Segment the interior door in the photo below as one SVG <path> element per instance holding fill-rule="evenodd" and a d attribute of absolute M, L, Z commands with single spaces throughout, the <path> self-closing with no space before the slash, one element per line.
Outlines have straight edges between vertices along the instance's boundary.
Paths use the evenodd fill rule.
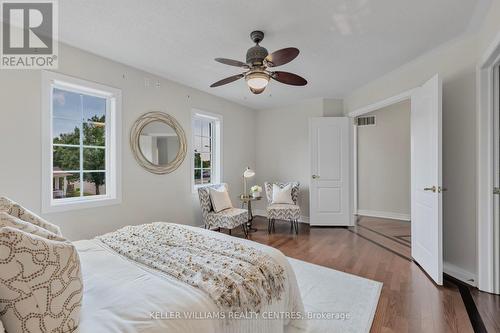
<path fill-rule="evenodd" d="M 437 284 L 442 285 L 443 275 L 442 226 L 442 93 L 442 84 L 439 75 L 436 75 L 422 86 L 416 89 L 411 99 L 411 138 L 412 160 L 411 164 L 412 172 L 412 204 L 411 211 L 412 257 L 427 273 Z"/>
<path fill-rule="evenodd" d="M 345 117 L 310 118 L 310 141 L 311 163 L 310 194 L 310 225 L 327 226 L 345 226 L 350 224 L 350 184 L 349 159 L 350 135 L 349 137 L 350 123 L 349 118 Z"/>

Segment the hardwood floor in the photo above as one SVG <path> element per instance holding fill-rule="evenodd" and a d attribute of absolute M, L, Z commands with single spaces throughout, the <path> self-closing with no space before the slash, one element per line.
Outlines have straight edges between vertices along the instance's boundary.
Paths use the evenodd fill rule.
<path fill-rule="evenodd" d="M 411 226 L 410 222 L 369 217 L 362 216 L 358 216 L 357 223 L 355 227 L 349 229 L 360 236 L 373 241 L 380 245 L 385 247 L 389 250 L 395 252 L 409 260 L 412 260 L 411 255 Z"/>
<path fill-rule="evenodd" d="M 395 240 L 393 241 L 401 242 L 406 245 L 411 245 L 411 222 L 407 221 L 403 221 L 392 219 L 386 219 L 363 216 L 358 216 L 357 225 L 362 227 L 382 234 L 390 239 Z"/>
<path fill-rule="evenodd" d="M 361 235 L 377 243 L 410 259 L 411 261 L 411 223 L 404 221 L 359 216 L 357 222 L 357 227 L 351 228 Z M 473 302 L 480 317 L 479 322 L 473 313 L 472 317 L 476 322 L 476 331 L 480 331 L 483 328 L 490 332 L 500 332 L 500 296 L 481 292 L 477 289 L 463 284 L 463 288 L 467 290 L 465 297 L 469 302 Z M 464 299 L 464 294 L 461 298 Z"/>
<path fill-rule="evenodd" d="M 287 256 L 382 282 L 383 286 L 371 332 L 474 332 L 458 288 L 448 281 L 441 288 L 435 285 L 416 264 L 344 228 L 311 228 L 305 224 L 300 224 L 299 235 L 291 235 L 289 223 L 276 221 L 276 233 L 267 235 L 267 219 L 256 216 L 253 224 L 259 231 L 249 234 L 250 239 L 279 249 Z"/>
<path fill-rule="evenodd" d="M 481 292 L 476 288 L 471 288 L 470 292 L 480 314 L 486 328 L 488 332 L 500 332 L 500 296 Z"/>

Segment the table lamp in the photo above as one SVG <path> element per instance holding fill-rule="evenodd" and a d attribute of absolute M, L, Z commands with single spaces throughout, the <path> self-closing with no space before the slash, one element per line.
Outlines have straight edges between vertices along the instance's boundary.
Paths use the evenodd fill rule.
<path fill-rule="evenodd" d="M 251 169 L 248 167 L 247 167 L 243 174 L 244 186 L 244 187 L 243 197 L 248 197 L 247 190 L 247 178 L 250 178 L 254 176 L 255 174 L 255 172 Z"/>

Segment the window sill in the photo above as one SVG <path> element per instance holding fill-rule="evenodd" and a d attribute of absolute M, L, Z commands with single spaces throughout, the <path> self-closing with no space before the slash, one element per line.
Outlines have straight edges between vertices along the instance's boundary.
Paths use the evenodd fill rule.
<path fill-rule="evenodd" d="M 198 188 L 202 187 L 211 186 L 215 184 L 219 184 L 217 183 L 205 183 L 207 184 L 194 185 L 192 189 L 192 193 L 195 194 L 199 193 L 198 192 Z"/>
<path fill-rule="evenodd" d="M 105 206 L 116 205 L 121 203 L 121 199 L 104 196 L 103 197 L 90 199 L 76 200 L 62 200 L 59 202 L 52 202 L 52 199 L 49 204 L 43 204 L 42 211 L 44 213 L 52 213 L 86 209 L 100 207 Z"/>

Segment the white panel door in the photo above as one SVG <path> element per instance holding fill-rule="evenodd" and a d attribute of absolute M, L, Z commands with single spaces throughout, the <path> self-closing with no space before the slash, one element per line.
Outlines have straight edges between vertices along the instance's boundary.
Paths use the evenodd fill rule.
<path fill-rule="evenodd" d="M 310 142 L 311 162 L 310 195 L 310 224 L 321 226 L 345 226 L 350 224 L 350 188 L 349 155 L 350 139 L 349 135 L 350 123 L 349 118 L 345 117 L 310 118 Z"/>
<path fill-rule="evenodd" d="M 412 172 L 412 203 L 411 212 L 412 256 L 415 260 L 437 284 L 442 285 L 443 275 L 442 232 L 442 84 L 440 78 L 437 74 L 422 86 L 416 89 L 411 99 L 411 134 L 412 160 L 411 164 Z"/>

